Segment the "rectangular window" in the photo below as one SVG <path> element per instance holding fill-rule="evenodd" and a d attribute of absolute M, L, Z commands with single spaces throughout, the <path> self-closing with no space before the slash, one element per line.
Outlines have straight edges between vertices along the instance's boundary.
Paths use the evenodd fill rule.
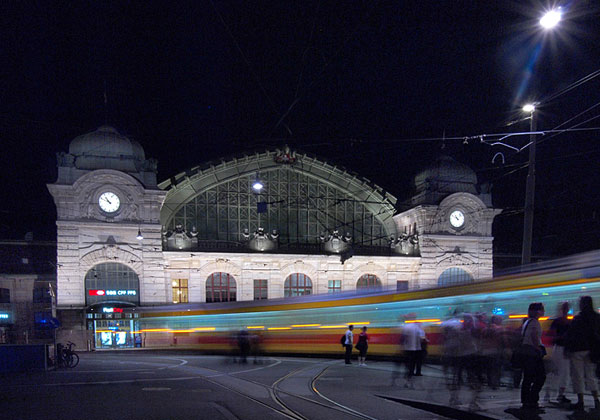
<path fill-rule="evenodd" d="M 397 286 L 396 290 L 399 292 L 405 291 L 409 290 L 409 282 L 407 281 L 397 281 Z"/>
<path fill-rule="evenodd" d="M 328 293 L 331 294 L 336 293 L 340 293 L 341 291 L 341 280 L 328 280 Z"/>
<path fill-rule="evenodd" d="M 261 279 L 257 280 L 254 280 L 254 300 L 263 300 L 268 299 L 268 291 L 267 280 Z"/>
<path fill-rule="evenodd" d="M 37 287 L 33 289 L 33 302 L 36 303 L 43 303 L 50 304 L 51 302 L 51 297 L 49 289 L 46 285 L 41 287 Z"/>
<path fill-rule="evenodd" d="M 10 303 L 10 289 L 4 288 L 0 288 L 0 303 Z"/>
<path fill-rule="evenodd" d="M 173 299 L 173 303 L 189 303 L 188 294 L 188 279 L 173 279 L 172 281 Z"/>

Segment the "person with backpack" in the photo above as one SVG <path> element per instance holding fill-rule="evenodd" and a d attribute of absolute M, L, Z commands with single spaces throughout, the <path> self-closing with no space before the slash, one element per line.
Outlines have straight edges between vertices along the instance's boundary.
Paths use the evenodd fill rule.
<path fill-rule="evenodd" d="M 581 296 L 579 301 L 580 313 L 575 316 L 567 332 L 565 342 L 565 350 L 569 355 L 570 360 L 571 378 L 574 390 L 577 395 L 578 399 L 577 403 L 571 405 L 571 409 L 578 411 L 584 411 L 584 392 L 586 387 L 590 390 L 594 400 L 594 405 L 596 410 L 600 409 L 600 402 L 598 392 L 598 387 L 595 376 L 595 363 L 600 352 L 600 315 L 594 310 L 592 298 L 589 296 Z"/>
<path fill-rule="evenodd" d="M 345 351 L 345 364 L 348 365 L 352 364 L 350 360 L 353 346 L 353 325 L 349 325 L 347 330 L 345 334 L 345 339 L 344 343 Z"/>

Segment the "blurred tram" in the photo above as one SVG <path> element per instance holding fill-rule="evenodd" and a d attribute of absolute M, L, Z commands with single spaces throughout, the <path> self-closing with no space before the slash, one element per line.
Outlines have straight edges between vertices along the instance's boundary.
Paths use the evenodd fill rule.
<path fill-rule="evenodd" d="M 544 340 L 548 349 L 551 345 L 551 338 L 546 334 L 559 302 L 567 301 L 577 310 L 577 301 L 580 295 L 592 295 L 597 306 L 600 302 L 600 251 L 575 256 L 540 265 L 531 266 L 527 271 L 509 273 L 490 280 L 441 288 L 424 289 L 404 292 L 381 292 L 326 295 L 263 301 L 245 301 L 226 303 L 173 305 L 143 309 L 140 313 L 137 333 L 142 335 L 145 348 L 178 348 L 195 349 L 208 353 L 226 353 L 234 351 L 237 345 L 236 338 L 241 331 L 246 331 L 255 343 L 259 344 L 263 354 L 317 355 L 342 354 L 340 339 L 350 323 L 354 325 L 356 335 L 362 326 L 368 326 L 369 342 L 369 355 L 392 356 L 398 353 L 402 325 L 409 322 L 418 322 L 424 327 L 429 341 L 428 354 L 437 357 L 441 354 L 442 335 L 441 325 L 444 320 L 467 313 L 502 316 L 505 327 L 517 329 L 526 316 L 529 302 L 544 302 L 547 315 L 540 320 L 544 329 Z M 416 319 L 405 319 L 406 314 L 416 314 Z"/>

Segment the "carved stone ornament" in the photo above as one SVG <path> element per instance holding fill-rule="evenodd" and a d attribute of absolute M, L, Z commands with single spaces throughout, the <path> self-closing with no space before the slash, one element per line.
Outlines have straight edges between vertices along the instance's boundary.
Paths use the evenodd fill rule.
<path fill-rule="evenodd" d="M 321 242 L 323 251 L 329 253 L 340 254 L 348 251 L 351 247 L 351 242 L 352 238 L 350 233 L 346 233 L 343 237 L 338 230 L 334 230 L 331 234 L 325 233 L 320 235 L 319 239 Z"/>
<path fill-rule="evenodd" d="M 103 252 L 106 259 L 113 260 L 117 258 L 118 246 L 114 245 L 107 245 L 103 247 Z"/>
<path fill-rule="evenodd" d="M 275 230 L 271 233 L 266 232 L 264 228 L 260 227 L 252 234 L 249 233 L 248 229 L 244 229 L 242 236 L 248 241 L 247 245 L 251 250 L 263 252 L 266 251 L 272 251 L 278 248 L 278 243 L 277 239 L 279 235 L 277 231 Z"/>
<path fill-rule="evenodd" d="M 274 158 L 274 162 L 281 164 L 294 164 L 297 160 L 296 152 L 291 150 L 287 145 L 282 149 L 284 150 L 277 149 Z"/>
<path fill-rule="evenodd" d="M 396 254 L 408 256 L 419 256 L 420 254 L 419 238 L 418 234 L 410 235 L 403 233 L 396 238 L 392 237 L 390 239 L 390 245 L 393 250 Z"/>

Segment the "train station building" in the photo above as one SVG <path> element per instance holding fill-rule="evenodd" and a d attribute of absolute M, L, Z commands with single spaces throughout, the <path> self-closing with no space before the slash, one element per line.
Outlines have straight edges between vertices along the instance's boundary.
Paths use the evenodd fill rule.
<path fill-rule="evenodd" d="M 56 305 L 63 338 L 82 344 L 91 341 L 95 347 L 135 347 L 135 307 L 155 305 L 257 300 L 372 289 L 408 290 L 484 279 L 492 276 L 492 223 L 499 210 L 492 207 L 491 194 L 480 189 L 475 171 L 444 155 L 414 176 L 414 195 L 401 202 L 371 181 L 322 159 L 283 147 L 206 163 L 190 168 L 159 183 L 157 179 L 157 161 L 147 158 L 141 145 L 107 125 L 71 140 L 68 152 L 58 153 L 58 179 L 48 187 L 57 207 L 57 288 Z"/>

